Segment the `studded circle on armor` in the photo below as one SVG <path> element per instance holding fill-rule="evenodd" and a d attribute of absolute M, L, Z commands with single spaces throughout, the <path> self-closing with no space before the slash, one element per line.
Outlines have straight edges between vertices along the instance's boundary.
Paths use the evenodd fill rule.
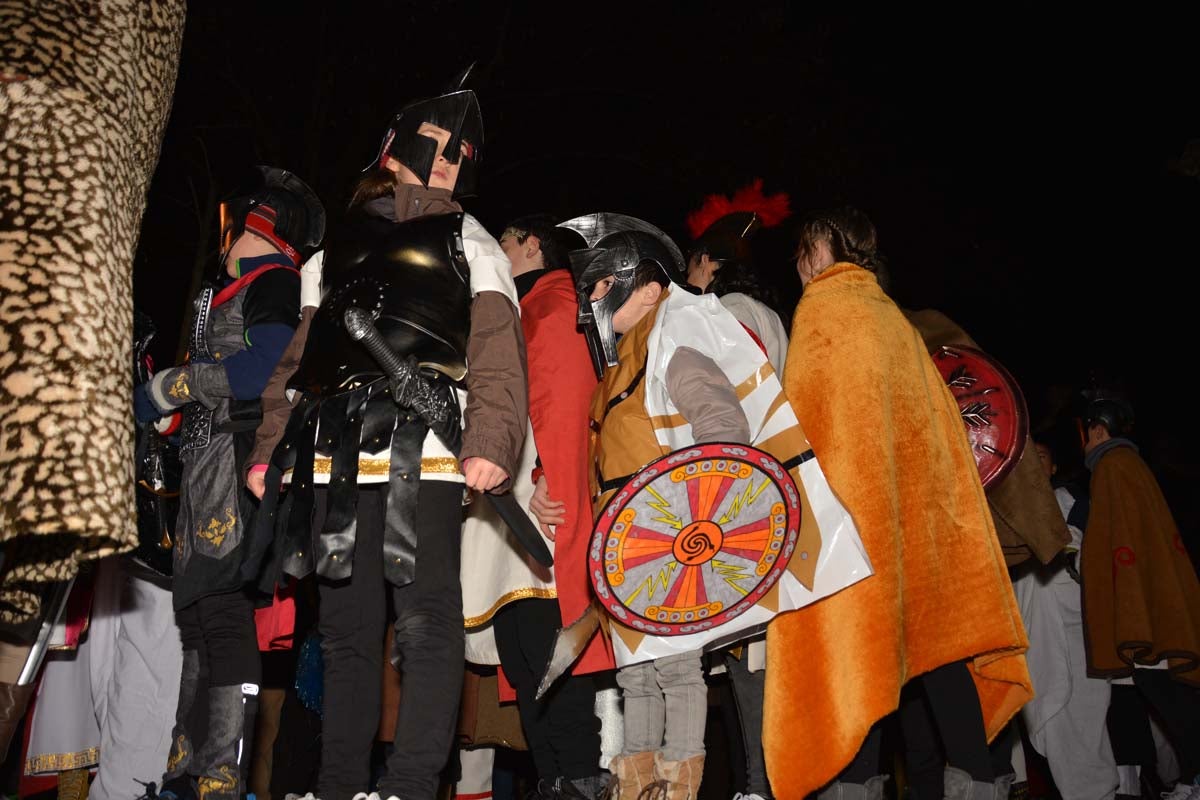
<path fill-rule="evenodd" d="M 631 478 L 610 500 L 598 520 L 589 550 L 589 573 L 597 595 L 615 619 L 660 635 L 683 635 L 709 629 L 734 619 L 757 603 L 779 580 L 796 546 L 801 518 L 800 495 L 789 473 L 770 455 L 751 446 L 717 443 L 685 448 L 654 461 Z"/>

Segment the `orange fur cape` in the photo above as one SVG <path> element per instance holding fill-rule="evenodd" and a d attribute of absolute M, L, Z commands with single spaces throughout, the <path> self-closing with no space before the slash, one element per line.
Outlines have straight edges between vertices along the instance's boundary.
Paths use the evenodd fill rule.
<path fill-rule="evenodd" d="M 851 264 L 836 264 L 808 284 L 794 315 L 784 387 L 833 489 L 854 519 L 876 574 L 830 597 L 776 618 L 769 626 L 763 744 L 775 797 L 798 800 L 832 780 L 854 757 L 871 725 L 898 707 L 900 689 L 908 680 L 947 663 L 967 659 L 979 694 L 989 740 L 1033 694 L 1024 656 L 1028 644 L 958 407 L 938 372 L 921 337 L 866 270 Z"/>
<path fill-rule="evenodd" d="M 1173 518 L 1154 475 L 1133 447 L 1117 446 L 1100 456 L 1090 481 L 1091 506 L 1080 558 L 1089 674 L 1113 677 L 1131 676 L 1135 664 L 1151 665 L 1166 657 L 1175 679 L 1200 686 L 1200 584 Z"/>

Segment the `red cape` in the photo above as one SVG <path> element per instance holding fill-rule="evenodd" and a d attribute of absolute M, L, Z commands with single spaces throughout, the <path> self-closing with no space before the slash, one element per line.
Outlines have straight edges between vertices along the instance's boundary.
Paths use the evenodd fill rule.
<path fill-rule="evenodd" d="M 586 569 L 586 554 L 593 527 L 587 474 L 588 419 L 591 397 L 598 381 L 592 368 L 585 336 L 577 330 L 577 299 L 571 275 L 567 270 L 549 270 L 520 302 L 522 327 L 526 345 L 529 381 L 529 410 L 534 438 L 551 497 L 566 504 L 566 522 L 556 528 L 554 571 L 561 616 L 564 626 L 580 619 L 592 600 Z M 615 663 L 606 637 L 594 636 L 572 669 L 575 675 L 612 669 Z"/>

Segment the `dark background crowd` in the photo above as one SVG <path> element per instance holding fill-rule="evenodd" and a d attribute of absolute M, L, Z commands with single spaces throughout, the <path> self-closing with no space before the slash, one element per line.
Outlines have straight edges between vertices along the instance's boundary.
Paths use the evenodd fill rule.
<path fill-rule="evenodd" d="M 1187 415 L 1200 192 L 1200 129 L 1190 83 L 1199 72 L 1186 21 L 1167 11 L 1127 19 L 1060 9 L 846 10 L 781 3 L 466 3 L 190 3 L 173 110 L 149 200 L 135 267 L 134 298 L 160 328 L 151 351 L 163 366 L 178 361 L 189 298 L 200 280 L 215 273 L 217 204 L 238 191 L 251 164 L 287 166 L 308 179 L 336 218 L 387 120 L 405 101 L 443 89 L 448 76 L 477 61 L 473 86 L 484 108 L 487 148 L 478 196 L 466 205 L 496 236 L 505 219 L 538 210 L 566 217 L 597 210 L 623 211 L 652 221 L 685 242 L 685 216 L 711 193 L 728 194 L 759 177 L 768 192 L 786 191 L 795 211 L 847 202 L 864 209 L 877 225 L 901 306 L 943 310 L 1008 367 L 1025 391 L 1034 429 L 1051 434 L 1069 471 L 1079 461 L 1071 416 L 1080 391 L 1096 383 L 1125 390 L 1139 412 L 1136 438 L 1162 484 L 1194 556 L 1198 537 L 1196 429 Z M 760 236 L 758 259 L 787 319 L 799 294 L 787 223 Z"/>

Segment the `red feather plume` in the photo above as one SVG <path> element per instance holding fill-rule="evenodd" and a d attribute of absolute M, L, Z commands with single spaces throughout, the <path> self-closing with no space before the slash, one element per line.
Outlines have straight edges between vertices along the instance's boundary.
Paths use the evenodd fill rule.
<path fill-rule="evenodd" d="M 706 196 L 703 206 L 687 215 L 687 225 L 692 238 L 696 239 L 711 225 L 719 219 L 733 212 L 751 211 L 757 213 L 764 227 L 772 227 L 779 224 L 791 214 L 790 199 L 786 192 L 765 195 L 762 190 L 763 180 L 759 178 L 738 190 L 731 198 L 717 194 Z"/>

